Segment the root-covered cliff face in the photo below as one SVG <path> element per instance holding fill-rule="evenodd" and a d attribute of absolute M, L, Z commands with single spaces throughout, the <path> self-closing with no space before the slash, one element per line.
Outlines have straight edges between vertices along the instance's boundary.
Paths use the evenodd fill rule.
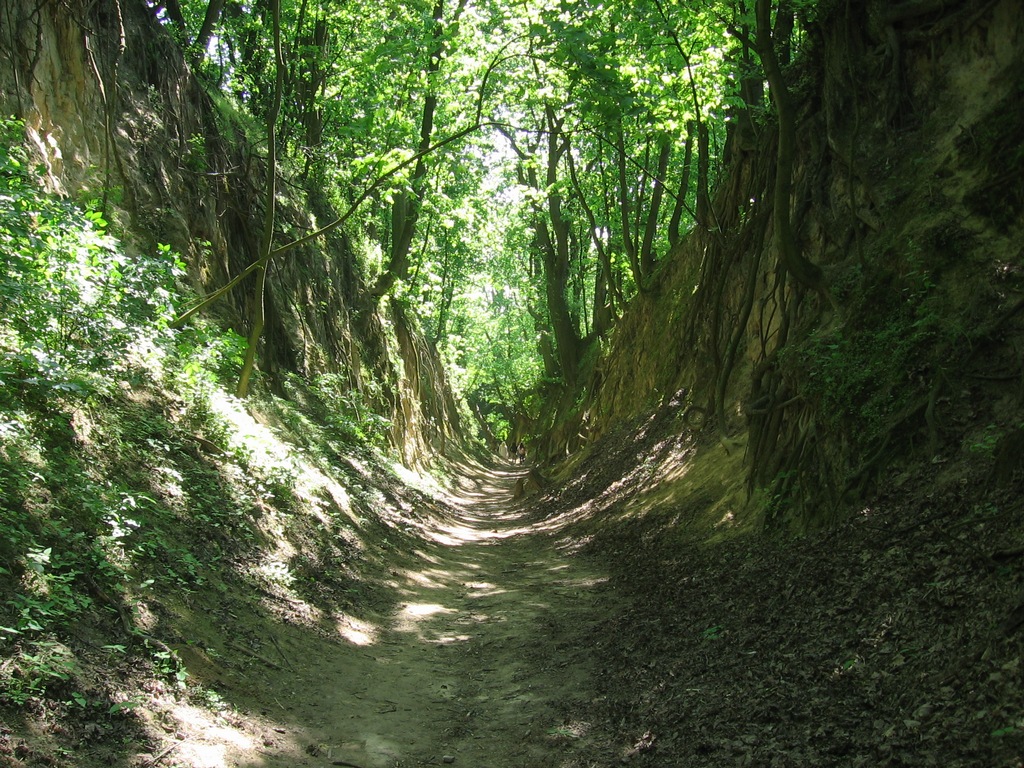
<path fill-rule="evenodd" d="M 800 56 L 784 74 L 798 111 L 790 213 L 800 253 L 823 270 L 825 289 L 811 291 L 780 266 L 773 202 L 777 130 L 770 115 L 756 120 L 756 137 L 730 135 L 729 160 L 707 229 L 698 228 L 668 260 L 653 291 L 639 295 L 614 334 L 613 350 L 598 368 L 580 420 L 552 437 L 551 453 L 559 453 L 581 433 L 592 437 L 681 397 L 709 412 L 726 447 L 745 452 L 746 489 L 775 515 L 803 524 L 821 524 L 865 497 L 888 470 L 913 456 L 943 465 L 967 453 L 985 453 L 1005 481 L 1020 467 L 1012 454 L 1021 437 L 1020 367 L 1022 274 L 1021 138 L 1024 13 L 1017 2 L 889 4 L 863 2 L 823 3 Z"/>
<path fill-rule="evenodd" d="M 16 0 L 6 4 L 2 48 L 6 65 L 0 73 L 0 100 L 6 113 L 22 118 L 50 186 L 79 200 L 92 202 L 113 222 L 115 231 L 137 252 L 151 252 L 164 242 L 183 255 L 192 288 L 201 296 L 222 287 L 257 260 L 265 206 L 266 148 L 250 139 L 245 119 L 223 104 L 216 104 L 193 76 L 179 47 L 145 3 L 39 3 Z M 404 313 L 382 308 L 368 297 L 351 243 L 337 231 L 273 259 L 269 269 L 265 327 L 257 361 L 267 385 L 281 393 L 290 374 L 320 382 L 359 413 L 374 413 L 390 425 L 390 438 L 410 464 L 421 462 L 458 441 L 458 417 L 433 350 Z M 318 190 L 290 187 L 280 194 L 275 229 L 281 244 L 299 238 L 338 217 Z M 250 276 L 208 310 L 221 324 L 247 336 L 256 299 L 255 276 Z M 437 387 L 425 389 L 420 380 L 429 368 Z"/>
<path fill-rule="evenodd" d="M 735 120 L 711 215 L 665 261 L 650 291 L 640 294 L 615 330 L 612 349 L 581 382 L 587 393 L 581 400 L 567 392 L 557 409 L 572 412 L 538 440 L 539 454 L 562 458 L 621 423 L 681 398 L 709 416 L 701 422 L 746 453 L 744 492 L 807 523 L 823 522 L 870 491 L 882 470 L 903 456 L 948 457 L 967 445 L 988 445 L 1003 478 L 1012 476 L 1019 433 L 1015 313 L 1020 292 L 1020 136 L 1021 12 L 1013 1 L 898 4 L 856 0 L 821 4 L 799 55 L 780 75 L 796 111 L 790 218 L 798 255 L 822 270 L 822 285 L 814 291 L 781 266 L 776 198 L 778 130 L 770 109 Z M 97 199 L 141 251 L 166 242 L 185 256 L 192 284 L 202 294 L 224 285 L 256 260 L 263 215 L 265 151 L 246 139 L 246 122 L 212 101 L 192 76 L 177 45 L 146 7 L 10 2 L 3 42 L 10 64 L 0 74 L 7 110 L 23 116 L 53 188 Z M 271 266 L 259 367 L 279 392 L 290 373 L 323 380 L 393 424 L 393 438 L 411 463 L 449 448 L 459 424 L 435 356 L 401 309 L 382 311 L 367 296 L 351 244 L 337 232 L 276 258 Z M 335 216 L 315 192 L 281 206 L 276 229 L 284 241 L 302 236 Z M 257 301 L 252 277 L 211 309 L 221 323 L 245 334 Z"/>
<path fill-rule="evenodd" d="M 1021 766 L 1024 755 L 1024 530 L 1019 490 L 1024 452 L 1021 209 L 1024 13 L 1017 0 L 823 1 L 800 60 L 781 72 L 798 108 L 790 217 L 800 256 L 821 269 L 822 287 L 779 268 L 775 127 L 767 111 L 730 139 L 730 160 L 705 227 L 694 231 L 619 323 L 608 357 L 586 359 L 585 394 L 562 390 L 558 409 L 576 413 L 546 434 L 549 459 L 572 452 L 560 484 L 543 466 L 461 464 L 448 489 L 408 469 L 430 455 L 457 451 L 458 419 L 434 353 L 402 305 L 368 302 L 352 246 L 338 233 L 272 262 L 260 367 L 266 381 L 245 404 L 226 394 L 211 345 L 231 346 L 225 328 L 247 331 L 254 299 L 251 281 L 238 284 L 192 331 L 169 332 L 169 319 L 136 295 L 127 317 L 171 351 L 116 360 L 130 346 L 119 333 L 95 344 L 91 377 L 68 377 L 32 344 L 44 334 L 29 321 L 88 293 L 47 273 L 43 240 L 27 234 L 70 211 L 29 184 L 23 156 L 0 142 L 0 198 L 12 190 L 39 208 L 0 205 L 0 255 L 39 280 L 28 288 L 0 272 L 0 313 L 22 321 L 0 332 L 0 765 L 27 768 L 275 767 L 436 765 L 550 768 L 582 766 Z M 3 108 L 22 116 L 51 186 L 103 210 L 139 264 L 163 242 L 182 253 L 197 293 L 220 288 L 255 260 L 264 204 L 265 151 L 246 139 L 245 122 L 210 101 L 145 3 L 10 0 L 0 3 L 0 90 Z M 292 239 L 335 216 L 320 196 L 279 200 L 278 235 Z M 735 537 L 745 525 L 820 527 L 853 508 L 843 523 L 799 537 Z M 80 315 L 106 333 L 121 323 L 116 290 Z M 76 210 L 83 250 L 125 263 Z M 406 463 L 368 447 L 356 428 L 390 440 Z M 171 270 L 147 283 L 171 295 Z"/>

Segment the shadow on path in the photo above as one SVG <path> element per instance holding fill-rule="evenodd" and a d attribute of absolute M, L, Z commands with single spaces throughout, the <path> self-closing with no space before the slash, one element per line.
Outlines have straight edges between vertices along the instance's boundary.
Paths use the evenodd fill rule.
<path fill-rule="evenodd" d="M 266 681 L 290 724 L 251 767 L 267 768 L 289 765 L 354 765 L 363 768 L 389 768 L 449 764 L 495 768 L 539 768 L 575 765 L 573 754 L 600 747 L 586 723 L 575 722 L 567 715 L 589 702 L 594 625 L 600 622 L 612 601 L 602 574 L 557 548 L 554 536 L 538 524 L 541 511 L 535 502 L 514 502 L 512 488 L 525 469 L 507 464 L 466 475 L 445 499 L 453 514 L 420 522 L 420 546 L 396 556 L 387 585 L 397 596 L 395 612 L 375 626 L 349 633 L 350 643 L 304 643 L 288 652 L 302 661 L 290 675 Z"/>

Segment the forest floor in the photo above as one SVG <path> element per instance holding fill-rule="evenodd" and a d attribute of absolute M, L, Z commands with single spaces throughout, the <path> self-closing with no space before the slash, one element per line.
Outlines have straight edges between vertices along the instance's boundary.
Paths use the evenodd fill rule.
<path fill-rule="evenodd" d="M 249 735 L 227 745 L 222 731 L 209 725 L 186 734 L 178 754 L 190 768 L 201 768 L 204 750 L 228 748 L 208 765 L 267 767 L 344 765 L 374 768 L 452 764 L 496 768 L 559 766 L 584 743 L 591 751 L 589 724 L 572 720 L 572 713 L 591 700 L 595 674 L 594 627 L 615 612 L 606 577 L 591 564 L 560 550 L 531 505 L 513 502 L 513 486 L 522 472 L 511 466 L 478 472 L 447 500 L 452 517 L 434 517 L 420 530 L 421 547 L 394 555 L 385 587 L 392 609 L 374 622 L 341 629 L 347 640 L 323 638 L 284 623 L 258 629 L 277 633 L 271 644 L 278 649 L 277 668 L 266 669 L 258 687 L 249 688 L 257 700 L 243 710 L 265 714 L 239 718 L 240 731 Z"/>
<path fill-rule="evenodd" d="M 393 477 L 380 496 L 402 512 L 402 526 L 367 524 L 362 583 L 339 577 L 345 563 L 325 558 L 303 571 L 305 600 L 293 589 L 232 586 L 162 597 L 155 626 L 188 671 L 186 683 L 147 668 L 91 671 L 145 693 L 130 718 L 112 719 L 70 701 L 0 721 L 0 766 L 156 768 L 415 767 L 447 764 L 477 768 L 635 768 L 933 766 L 945 768 L 1024 767 L 1024 513 L 1017 488 L 985 488 L 985 471 L 969 456 L 894 469 L 871 507 L 819 533 L 773 535 L 723 527 L 728 490 L 709 483 L 738 452 L 723 454 L 714 437 L 679 432 L 668 414 L 604 439 L 586 458 L 526 498 L 515 499 L 514 487 L 527 471 L 514 465 L 463 466 L 445 491 L 414 492 Z M 85 625 L 77 632 L 81 659 L 101 659 L 99 635 Z M 700 468 L 701 451 L 721 462 Z M 311 539 L 297 550 L 311 555 L 317 542 Z"/>
<path fill-rule="evenodd" d="M 514 768 L 594 764 L 581 755 L 608 754 L 609 745 L 572 715 L 591 706 L 596 676 L 595 627 L 620 612 L 605 575 L 590 561 L 565 550 L 537 504 L 512 498 L 523 469 L 506 463 L 494 468 L 472 467 L 446 491 L 421 504 L 404 530 L 378 527 L 370 548 L 383 555 L 350 596 L 326 594 L 339 585 L 326 570 L 315 574 L 327 596 L 319 606 L 349 604 L 351 611 L 326 612 L 286 590 L 237 588 L 164 595 L 149 607 L 187 674 L 176 686 L 173 675 L 154 677 L 152 667 L 124 668 L 106 675 L 123 690 L 143 690 L 131 718 L 114 719 L 50 701 L 0 727 L 0 766 L 129 766 L 139 768 L 278 768 L 342 766 L 385 768 L 438 765 Z M 383 493 L 393 501 L 410 491 L 394 481 Z M 104 678 L 100 664 L 78 677 Z"/>
<path fill-rule="evenodd" d="M 979 452 L 953 444 L 932 458 L 892 466 L 879 483 L 871 504 L 819 531 L 758 530 L 732 502 L 727 469 L 743 445 L 724 448 L 714 434 L 688 434 L 669 410 L 605 438 L 572 471 L 570 481 L 547 496 L 549 521 L 577 520 L 566 528 L 563 545 L 576 541 L 607 570 L 621 608 L 595 626 L 600 669 L 590 707 L 575 715 L 603 730 L 602 739 L 626 751 L 632 766 L 690 768 L 713 766 L 803 767 L 938 766 L 945 768 L 1022 768 L 1024 761 L 1024 509 L 1019 484 L 999 486 Z M 580 765 L 612 765 L 618 761 L 600 760 Z"/>

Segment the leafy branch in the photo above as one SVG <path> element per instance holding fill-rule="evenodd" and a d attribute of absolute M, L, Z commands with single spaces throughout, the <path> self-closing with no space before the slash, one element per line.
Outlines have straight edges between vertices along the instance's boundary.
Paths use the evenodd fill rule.
<path fill-rule="evenodd" d="M 433 144 L 428 148 L 410 156 L 385 171 L 366 187 L 342 215 L 320 228 L 300 238 L 272 250 L 249 265 L 222 287 L 204 297 L 169 324 L 173 328 L 179 328 L 199 312 L 209 307 L 248 276 L 258 270 L 266 267 L 270 260 L 322 237 L 345 224 L 359 208 L 362 203 L 398 173 L 432 152 L 461 139 L 482 128 L 498 126 L 498 122 L 487 121 L 475 123 Z"/>

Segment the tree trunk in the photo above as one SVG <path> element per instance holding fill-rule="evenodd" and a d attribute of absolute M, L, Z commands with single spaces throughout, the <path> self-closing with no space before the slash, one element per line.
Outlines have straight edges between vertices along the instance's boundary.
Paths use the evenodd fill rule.
<path fill-rule="evenodd" d="M 580 338 L 571 317 L 566 295 L 570 251 L 569 246 L 570 226 L 563 216 L 561 198 L 557 185 L 558 179 L 558 169 L 562 156 L 569 150 L 568 141 L 561 132 L 563 120 L 556 118 L 553 107 L 547 105 L 545 111 L 548 125 L 548 143 L 546 177 L 547 207 L 553 239 L 549 236 L 547 246 L 543 252 L 545 259 L 546 295 L 550 319 L 555 337 L 557 352 L 563 375 L 567 383 L 574 384 L 577 371 Z"/>
<path fill-rule="evenodd" d="M 243 398 L 247 396 L 250 381 L 255 365 L 258 344 L 265 326 L 265 301 L 267 274 L 271 261 L 276 208 L 276 125 L 281 106 L 285 70 L 281 42 L 281 23 L 280 0 L 269 0 L 273 26 L 276 78 L 273 104 L 267 119 L 267 132 L 268 148 L 266 178 L 266 201 L 263 233 L 261 238 L 258 282 L 252 308 L 252 320 L 245 359 L 236 389 L 236 396 Z"/>
<path fill-rule="evenodd" d="M 734 140 L 741 151 L 755 151 L 757 146 L 757 135 L 758 131 L 753 119 L 753 115 L 763 109 L 764 95 L 763 77 L 757 72 L 753 58 L 754 52 L 750 42 L 749 29 L 744 25 L 738 38 L 741 42 L 741 56 L 739 68 L 741 72 L 739 87 L 740 103 L 732 111 L 735 116 Z"/>
<path fill-rule="evenodd" d="M 788 90 L 779 63 L 771 30 L 771 0 L 757 0 L 756 10 L 757 26 L 757 45 L 776 109 L 778 122 L 778 142 L 773 207 L 773 220 L 780 264 L 802 286 L 815 290 L 823 290 L 823 277 L 820 268 L 801 255 L 793 230 L 790 211 L 792 191 L 792 178 L 796 135 L 795 117 L 790 101 Z"/>
<path fill-rule="evenodd" d="M 695 217 L 697 225 L 708 230 L 711 217 L 710 192 L 709 188 L 710 182 L 710 140 L 708 127 L 705 122 L 699 121 L 697 128 L 697 139 L 698 149 L 697 172 L 696 207 Z"/>
<path fill-rule="evenodd" d="M 645 278 L 650 275 L 653 270 L 656 259 L 654 248 L 654 242 L 658 228 L 660 209 L 664 192 L 664 181 L 671 152 L 671 143 L 667 137 L 662 137 L 656 174 L 653 180 L 653 187 L 640 254 L 640 265 Z"/>
<path fill-rule="evenodd" d="M 692 166 L 693 149 L 696 125 L 694 121 L 688 121 L 682 172 L 679 187 L 668 229 L 669 244 L 673 247 L 679 243 L 681 239 L 680 227 L 684 210 L 687 210 L 686 201 L 688 197 Z"/>
<path fill-rule="evenodd" d="M 161 7 L 165 10 L 168 19 L 183 33 L 187 34 L 186 26 L 180 6 L 179 0 L 166 0 L 155 7 L 155 10 Z"/>
<path fill-rule="evenodd" d="M 586 199 L 576 171 L 572 155 L 569 152 L 566 156 L 572 183 L 581 206 L 587 219 L 590 240 L 598 255 L 598 266 L 596 270 L 594 288 L 594 301 L 592 323 L 593 331 L 596 336 L 604 336 L 611 327 L 615 317 L 614 302 L 616 298 L 622 303 L 622 297 L 616 293 L 610 254 L 599 233 L 595 214 Z"/>
<path fill-rule="evenodd" d="M 205 59 L 207 46 L 212 38 L 225 4 L 225 0 L 210 0 L 206 10 L 203 23 L 192 44 L 192 55 L 194 64 L 198 64 Z"/>
<path fill-rule="evenodd" d="M 377 281 L 372 291 L 373 295 L 379 297 L 388 292 L 397 280 L 407 279 L 411 267 L 410 252 L 422 206 L 423 180 L 427 172 L 426 156 L 431 143 L 438 100 L 435 82 L 436 76 L 440 69 L 445 55 L 444 30 L 444 0 L 436 0 L 433 13 L 435 48 L 431 53 L 427 73 L 428 91 L 425 98 L 420 127 L 420 139 L 417 151 L 420 156 L 410 179 L 410 188 L 399 193 L 392 208 L 391 251 L 388 266 Z M 451 25 L 456 27 L 469 0 L 459 0 Z"/>
<path fill-rule="evenodd" d="M 792 53 L 791 39 L 795 23 L 795 16 L 791 0 L 779 0 L 775 23 L 772 35 L 774 43 L 775 52 L 781 67 L 787 66 L 790 62 Z"/>
<path fill-rule="evenodd" d="M 611 300 L 610 279 L 602 262 L 595 272 L 592 323 L 593 334 L 598 337 L 604 337 L 612 326 L 614 319 L 614 308 Z"/>
<path fill-rule="evenodd" d="M 561 160 L 569 151 L 569 143 L 562 131 L 563 119 L 558 118 L 550 105 L 545 105 L 546 157 L 544 161 L 545 181 L 541 184 L 534 158 L 519 146 L 514 135 L 499 127 L 499 131 L 509 140 L 511 147 L 521 161 L 517 169 L 519 183 L 543 194 L 545 203 L 535 202 L 532 228 L 534 232 L 533 251 L 540 255 L 544 281 L 544 290 L 550 328 L 554 336 L 554 350 L 564 381 L 574 384 L 577 373 L 581 341 L 571 315 L 566 297 L 570 251 L 571 227 L 563 217 L 561 195 L 558 189 L 558 170 Z M 551 341 L 542 335 L 541 350 L 545 357 L 545 366 L 549 366 L 549 350 L 543 346 Z M 539 152 L 543 144 L 531 146 L 532 151 Z"/>
<path fill-rule="evenodd" d="M 632 230 L 631 213 L 633 205 L 633 196 L 628 186 L 627 159 L 624 140 L 624 132 L 620 123 L 617 130 L 616 146 L 618 177 L 618 206 L 623 245 L 636 284 L 641 290 L 644 283 L 644 278 L 637 247 Z"/>

